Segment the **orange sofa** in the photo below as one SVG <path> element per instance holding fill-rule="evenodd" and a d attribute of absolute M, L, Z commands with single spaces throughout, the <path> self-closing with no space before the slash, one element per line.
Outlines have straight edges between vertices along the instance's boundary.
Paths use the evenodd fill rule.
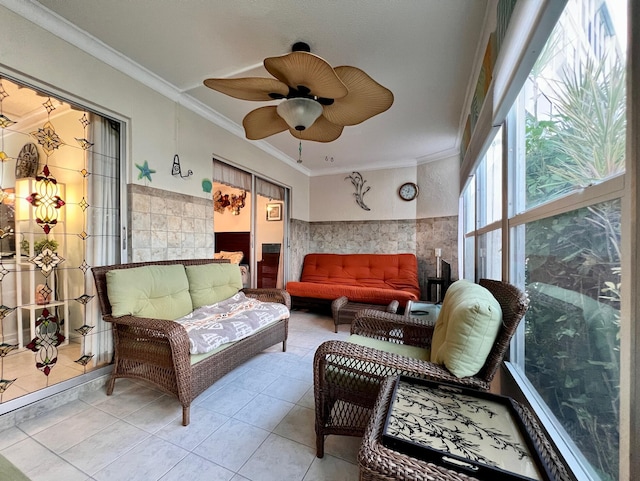
<path fill-rule="evenodd" d="M 292 297 L 292 306 L 297 307 L 310 304 L 323 304 L 323 301 L 330 301 L 346 295 L 349 301 L 385 305 L 396 299 L 403 307 L 408 300 L 418 300 L 420 296 L 417 261 L 415 254 L 332 254 L 314 253 L 305 255 L 300 282 L 287 282 L 286 289 Z"/>

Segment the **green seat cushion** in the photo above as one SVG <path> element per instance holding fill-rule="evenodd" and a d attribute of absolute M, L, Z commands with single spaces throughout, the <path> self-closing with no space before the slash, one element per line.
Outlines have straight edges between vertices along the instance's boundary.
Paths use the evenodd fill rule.
<path fill-rule="evenodd" d="M 447 291 L 434 331 L 431 348 L 431 363 L 444 364 L 451 373 L 460 378 L 478 374 L 491 350 L 497 336 L 502 320 L 502 311 L 500 305 L 490 292 L 480 285 L 462 279 L 452 284 Z"/>
<path fill-rule="evenodd" d="M 405 374 L 411 374 L 392 366 L 377 364 L 379 363 L 357 360 L 346 356 L 334 355 L 327 356 L 328 364 L 326 368 L 325 375 L 328 382 L 333 383 L 363 392 L 377 392 L 380 378 L 392 375 Z M 351 335 L 347 340 L 347 342 L 424 361 L 428 361 L 430 354 L 428 349 L 388 342 L 358 335 Z"/>
<path fill-rule="evenodd" d="M 431 350 L 414 346 L 395 343 L 354 334 L 347 338 L 348 343 L 349 342 L 360 345 L 403 356 L 426 361 L 430 361 L 430 351 Z"/>
<path fill-rule="evenodd" d="M 181 317 L 191 312 L 193 307 L 189 290 L 189 285 L 184 266 L 180 264 L 172 265 L 152 265 L 127 269 L 118 269 L 107 272 L 106 276 L 108 297 L 112 308 L 112 316 L 117 317 L 128 315 L 168 320 L 173 320 Z"/>
<path fill-rule="evenodd" d="M 189 291 L 194 309 L 198 308 L 205 305 L 210 305 L 229 298 L 236 294 L 243 287 L 240 269 L 238 264 L 222 263 L 207 264 L 190 266 L 185 268 L 189 284 Z"/>

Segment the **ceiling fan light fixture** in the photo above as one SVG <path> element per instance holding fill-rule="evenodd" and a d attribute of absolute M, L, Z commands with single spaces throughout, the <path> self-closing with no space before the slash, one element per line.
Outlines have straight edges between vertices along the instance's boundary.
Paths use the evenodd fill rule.
<path fill-rule="evenodd" d="M 313 124 L 323 112 L 322 105 L 316 101 L 308 98 L 300 97 L 283 100 L 277 107 L 277 114 L 282 117 L 291 128 L 298 131 L 302 131 L 312 126 Z"/>

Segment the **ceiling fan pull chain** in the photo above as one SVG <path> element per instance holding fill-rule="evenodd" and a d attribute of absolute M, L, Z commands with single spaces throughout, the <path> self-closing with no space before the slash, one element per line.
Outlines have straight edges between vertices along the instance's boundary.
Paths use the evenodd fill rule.
<path fill-rule="evenodd" d="M 300 140 L 299 143 L 299 158 L 297 162 L 298 163 L 302 163 L 302 144 Z"/>

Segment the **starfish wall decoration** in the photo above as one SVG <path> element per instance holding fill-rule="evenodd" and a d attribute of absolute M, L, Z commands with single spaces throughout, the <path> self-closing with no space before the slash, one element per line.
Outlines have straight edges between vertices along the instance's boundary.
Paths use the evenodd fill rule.
<path fill-rule="evenodd" d="M 138 175 L 138 180 L 140 180 L 144 178 L 148 179 L 149 182 L 152 182 L 151 174 L 157 173 L 156 172 L 156 170 L 151 169 L 148 164 L 148 161 L 145 160 L 143 165 L 135 164 L 136 166 L 140 171 Z"/>

